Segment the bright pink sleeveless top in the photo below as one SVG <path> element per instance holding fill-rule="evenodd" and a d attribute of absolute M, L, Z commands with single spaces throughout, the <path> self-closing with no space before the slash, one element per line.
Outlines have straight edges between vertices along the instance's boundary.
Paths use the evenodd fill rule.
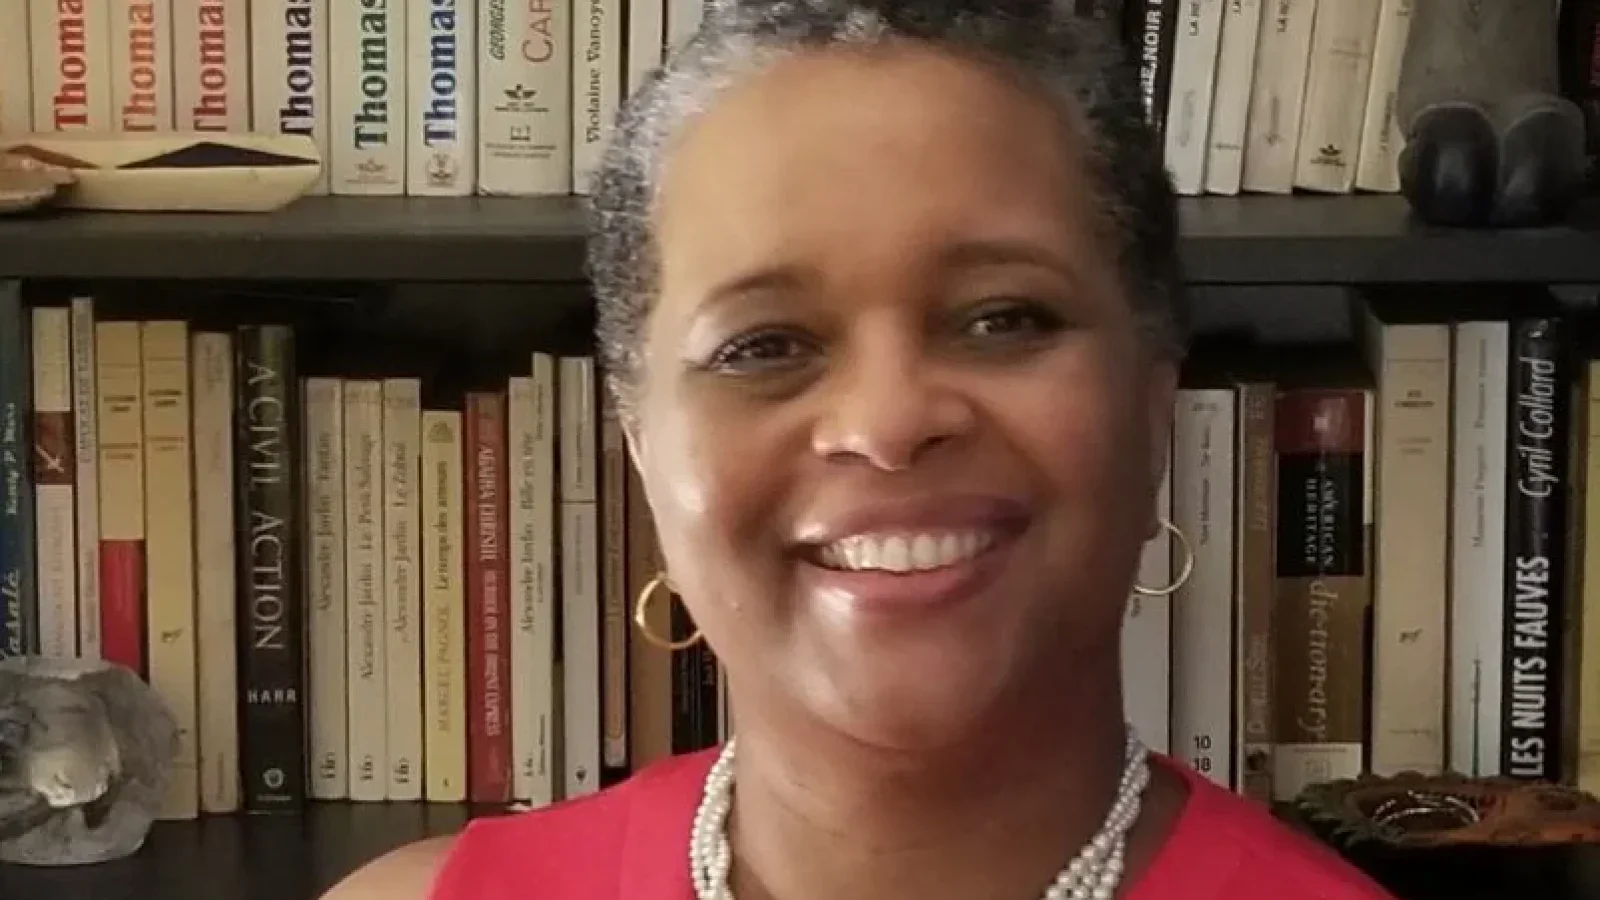
<path fill-rule="evenodd" d="M 627 781 L 599 793 L 534 811 L 472 821 L 457 841 L 436 878 L 430 900 L 694 900 L 686 856 L 690 825 L 713 750 L 656 763 Z M 1287 828 L 1254 803 L 1235 796 L 1167 758 L 1157 760 L 1184 776 L 1192 791 L 1168 841 L 1130 890 L 1126 900 L 1390 900 L 1391 896 L 1324 847 Z"/>

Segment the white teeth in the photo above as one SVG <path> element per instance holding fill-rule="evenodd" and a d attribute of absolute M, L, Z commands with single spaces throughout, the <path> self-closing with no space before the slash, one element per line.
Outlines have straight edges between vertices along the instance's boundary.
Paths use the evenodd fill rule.
<path fill-rule="evenodd" d="M 978 531 L 922 532 L 908 534 L 872 534 L 851 536 L 823 547 L 819 555 L 821 563 L 830 568 L 849 570 L 884 570 L 898 573 L 929 570 L 952 565 L 976 556 L 993 544 L 993 537 L 990 533 Z"/>

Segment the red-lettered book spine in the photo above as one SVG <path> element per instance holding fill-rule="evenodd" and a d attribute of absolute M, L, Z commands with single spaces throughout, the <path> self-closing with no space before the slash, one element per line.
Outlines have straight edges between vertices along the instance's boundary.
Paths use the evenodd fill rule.
<path fill-rule="evenodd" d="M 508 477 L 506 467 L 506 398 L 504 392 L 476 391 L 465 395 L 465 472 L 468 513 L 466 517 L 467 579 L 467 636 L 469 711 L 468 757 L 470 801 L 477 803 L 505 803 L 511 800 L 512 758 L 509 695 L 510 673 L 508 567 L 506 545 Z"/>

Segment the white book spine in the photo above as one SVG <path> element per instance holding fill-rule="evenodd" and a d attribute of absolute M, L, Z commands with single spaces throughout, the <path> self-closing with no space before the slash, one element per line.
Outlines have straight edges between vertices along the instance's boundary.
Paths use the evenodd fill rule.
<path fill-rule="evenodd" d="M 33 462 L 35 505 L 36 578 L 39 652 L 46 657 L 72 658 L 77 652 L 77 613 L 75 527 L 76 510 L 73 465 L 76 460 L 76 449 L 67 452 L 66 433 L 36 440 Z M 69 427 L 73 409 L 70 312 L 67 307 L 49 306 L 32 309 L 32 385 L 35 425 L 47 419 L 53 427 Z"/>
<path fill-rule="evenodd" d="M 1185 535 L 1194 558 L 1192 574 L 1173 598 L 1172 685 L 1172 752 L 1219 786 L 1231 789 L 1233 633 L 1231 622 L 1234 602 L 1234 509 L 1236 394 L 1230 389 L 1181 389 L 1174 424 L 1173 522 Z"/>
<path fill-rule="evenodd" d="M 573 120 L 573 49 L 572 6 L 569 0 L 480 0 L 479 53 L 478 191 L 484 195 L 516 195 L 569 194 L 572 188 Z"/>
<path fill-rule="evenodd" d="M 1380 0 L 1341 0 L 1319 3 L 1314 23 L 1299 145 L 1297 150 L 1294 187 L 1324 193 L 1350 193 L 1354 184 L 1369 82 Z"/>
<path fill-rule="evenodd" d="M 1251 88 L 1241 188 L 1248 192 L 1288 194 L 1292 191 L 1309 62 L 1311 38 L 1318 0 L 1265 0 Z"/>
<path fill-rule="evenodd" d="M 233 431 L 233 350 L 231 334 L 219 332 L 197 332 L 191 335 L 191 404 L 193 436 L 196 616 L 198 679 L 200 775 L 200 808 L 207 813 L 232 813 L 240 808 L 237 670 L 235 514 Z"/>
<path fill-rule="evenodd" d="M 423 723 L 421 606 L 418 561 L 420 550 L 420 510 L 417 493 L 421 454 L 421 382 L 415 378 L 392 378 L 384 380 L 384 492 L 386 651 L 388 798 L 393 801 L 420 800 L 423 792 Z"/>
<path fill-rule="evenodd" d="M 1165 161 L 1176 191 L 1184 195 L 1198 195 L 1204 190 L 1205 166 L 1225 0 L 1183 0 L 1172 50 L 1172 73 L 1165 138 Z"/>
<path fill-rule="evenodd" d="M 1452 771 L 1475 777 L 1492 777 L 1500 774 L 1502 701 L 1504 535 L 1509 331 L 1506 321 L 1474 321 L 1455 324 L 1453 354 L 1451 531 L 1449 588 L 1451 604 L 1449 765 Z"/>
<path fill-rule="evenodd" d="M 117 129 L 129 133 L 167 132 L 175 128 L 173 0 L 112 0 L 111 58 L 113 103 Z"/>
<path fill-rule="evenodd" d="M 648 74 L 661 65 L 666 37 L 666 5 L 669 0 L 629 0 L 627 19 L 628 36 L 626 41 L 627 51 L 625 89 L 630 95 L 640 87 Z"/>
<path fill-rule="evenodd" d="M 562 571 L 562 675 L 564 708 L 565 796 L 572 797 L 597 791 L 600 780 L 601 700 L 599 561 L 597 405 L 594 358 L 585 356 L 561 357 L 558 372 L 559 418 L 557 428 L 559 460 L 560 552 Z"/>
<path fill-rule="evenodd" d="M 343 0 L 331 6 L 329 56 L 332 94 L 330 140 L 330 191 L 337 195 L 403 195 L 406 184 L 407 105 L 406 100 L 406 0 Z"/>
<path fill-rule="evenodd" d="M 29 3 L 12 1 L 0 4 L 0 134 L 19 134 L 33 131 L 33 99 L 30 48 Z"/>
<path fill-rule="evenodd" d="M 1231 195 L 1239 193 L 1242 182 L 1243 157 L 1254 67 L 1262 17 L 1262 0 L 1226 0 L 1224 11 L 1205 167 L 1205 188 L 1208 193 Z"/>
<path fill-rule="evenodd" d="M 409 50 L 406 65 L 410 108 L 407 118 L 410 125 L 406 155 L 408 168 L 407 193 L 418 196 L 469 196 L 475 191 L 477 150 L 476 123 L 476 38 L 477 16 L 473 0 L 411 0 L 410 19 L 406 31 Z"/>
<path fill-rule="evenodd" d="M 348 380 L 345 385 L 346 606 L 347 613 L 349 797 L 354 801 L 379 802 L 387 800 L 387 715 L 383 523 L 383 481 L 382 382 L 369 380 Z"/>
<path fill-rule="evenodd" d="M 1124 703 L 1128 720 L 1145 745 L 1155 752 L 1166 753 L 1170 745 L 1170 722 L 1171 596 L 1146 596 L 1135 592 L 1129 600 L 1122 635 L 1122 663 Z M 1172 574 L 1172 538 L 1164 529 L 1161 534 L 1146 543 L 1141 553 L 1137 584 L 1158 588 L 1170 583 Z M 1159 516 L 1171 517 L 1171 455 L 1155 502 Z"/>
<path fill-rule="evenodd" d="M 1397 116 L 1397 98 L 1403 59 L 1410 32 L 1414 0 L 1383 0 L 1379 14 L 1362 129 L 1355 184 L 1356 188 L 1365 191 L 1391 193 L 1400 191 L 1399 156 L 1404 143 Z"/>
<path fill-rule="evenodd" d="M 272 134 L 292 134 L 312 137 L 322 159 L 322 171 L 309 193 L 317 195 L 329 192 L 329 121 L 328 0 L 251 0 L 252 123 L 255 131 Z"/>
<path fill-rule="evenodd" d="M 573 24 L 572 81 L 573 107 L 573 186 L 576 193 L 586 195 L 592 192 L 591 179 L 605 149 L 620 104 L 624 61 L 622 43 L 622 0 L 577 0 Z"/>
<path fill-rule="evenodd" d="M 554 537 L 556 530 L 554 476 L 556 423 L 554 361 L 548 354 L 535 353 L 531 376 L 510 378 L 508 389 L 508 436 L 512 492 L 509 512 L 512 549 L 511 595 L 513 630 L 511 652 L 513 798 L 535 806 L 547 805 L 556 797 L 553 773 L 553 654 Z"/>
<path fill-rule="evenodd" d="M 78 626 L 78 655 L 84 658 L 97 659 L 102 657 L 101 632 L 99 553 L 99 472 L 98 403 L 96 385 L 95 325 L 94 300 L 89 297 L 76 297 L 71 302 L 71 332 L 74 451 L 76 458 L 76 511 Z"/>
<path fill-rule="evenodd" d="M 668 52 L 683 45 L 698 29 L 703 19 L 706 0 L 660 0 L 666 7 L 666 20 Z"/>
<path fill-rule="evenodd" d="M 56 0 L 29 0 L 29 46 L 32 65 L 33 129 L 41 132 L 110 131 L 114 124 L 112 105 L 110 0 L 84 0 L 64 5 Z"/>
<path fill-rule="evenodd" d="M 247 0 L 173 0 L 173 57 L 175 117 L 179 130 L 198 132 L 237 132 L 249 130 L 251 121 L 249 37 Z"/>
<path fill-rule="evenodd" d="M 434 803 L 458 803 L 467 800 L 467 757 L 465 596 L 463 430 L 462 413 L 452 410 L 427 410 L 422 413 L 423 458 L 421 475 L 424 629 L 425 798 Z"/>
<path fill-rule="evenodd" d="M 305 488 L 304 496 L 305 598 L 307 612 L 308 686 L 310 693 L 308 723 L 310 796 L 320 801 L 349 798 L 346 572 L 344 400 L 342 379 L 332 377 L 310 377 L 303 380 Z"/>

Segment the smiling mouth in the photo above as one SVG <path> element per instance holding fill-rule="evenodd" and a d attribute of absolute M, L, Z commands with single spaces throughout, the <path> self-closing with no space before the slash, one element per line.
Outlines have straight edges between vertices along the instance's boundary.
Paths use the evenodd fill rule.
<path fill-rule="evenodd" d="M 885 572 L 899 574 L 924 572 L 953 567 L 977 558 L 994 546 L 998 539 L 993 531 L 967 529 L 946 531 L 921 531 L 909 533 L 874 533 L 854 535 L 821 546 L 816 550 L 814 561 L 823 568 L 836 571 L 857 572 Z"/>

